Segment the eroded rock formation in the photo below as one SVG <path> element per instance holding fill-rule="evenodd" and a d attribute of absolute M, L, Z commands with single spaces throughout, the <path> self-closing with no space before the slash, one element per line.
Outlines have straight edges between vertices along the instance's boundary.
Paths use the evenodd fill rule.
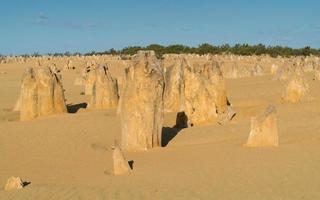
<path fill-rule="evenodd" d="M 26 120 L 30 120 L 34 119 L 38 117 L 38 86 L 35 73 L 33 68 L 27 68 L 24 73 L 22 78 L 21 91 L 19 101 L 18 99 L 19 104 L 20 116 L 20 120 L 24 121 Z"/>
<path fill-rule="evenodd" d="M 133 59 L 133 64 L 127 70 L 125 85 L 125 87 L 121 97 L 121 107 L 120 111 L 122 127 L 122 148 L 131 151 L 138 151 L 150 149 L 161 145 L 161 135 L 163 119 L 163 104 L 164 82 L 164 76 L 159 62 L 153 52 L 140 51 Z"/>
<path fill-rule="evenodd" d="M 40 67 L 38 68 L 27 68 L 23 75 L 21 87 L 21 92 L 19 100 L 20 104 L 20 118 L 22 121 L 35 119 L 40 116 L 47 116 L 53 114 L 59 114 L 67 112 L 65 101 L 64 93 L 61 81 L 57 75 L 51 71 L 49 67 Z"/>
<path fill-rule="evenodd" d="M 94 84 L 95 84 L 97 76 L 96 78 L 96 67 L 93 65 L 91 65 L 86 68 L 85 81 L 85 94 L 88 95 L 92 95 L 93 93 Z"/>
<path fill-rule="evenodd" d="M 131 171 L 131 169 L 121 149 L 117 143 L 116 141 L 113 148 L 113 161 L 114 175 L 121 175 L 126 174 Z"/>
<path fill-rule="evenodd" d="M 219 65 L 217 62 L 210 60 L 203 62 L 190 62 L 184 58 L 179 58 L 172 62 L 175 63 L 170 66 L 166 60 L 166 74 L 165 103 L 165 111 L 170 112 L 184 112 L 188 118 L 188 123 L 190 126 L 215 121 L 223 123 L 231 119 L 235 114 L 231 108 L 227 98 L 225 82 Z"/>
<path fill-rule="evenodd" d="M 96 74 L 96 80 L 94 83 L 92 96 L 90 106 L 90 108 L 101 109 L 103 109 L 116 108 L 118 104 L 118 100 L 119 98 L 118 93 L 118 89 L 117 80 L 113 78 L 109 72 L 107 67 L 105 66 L 100 66 L 95 70 Z"/>
<path fill-rule="evenodd" d="M 293 75 L 286 88 L 282 98 L 285 102 L 294 103 L 300 102 L 302 99 L 306 99 L 305 98 L 309 92 L 309 86 L 307 82 L 303 77 L 304 76 L 297 75 Z"/>
<path fill-rule="evenodd" d="M 276 147 L 279 145 L 278 136 L 277 119 L 276 112 L 276 108 L 272 105 L 267 108 L 265 112 L 255 117 L 251 117 L 251 129 L 250 133 L 246 146 L 251 147 L 262 147 L 267 146 Z"/>
<path fill-rule="evenodd" d="M 182 61 L 181 59 L 177 59 L 172 65 L 166 68 L 165 77 L 165 90 L 164 103 L 164 107 L 166 112 L 178 112 L 182 110 L 183 110 L 184 98 L 184 71 Z"/>
<path fill-rule="evenodd" d="M 22 180 L 18 177 L 10 177 L 7 181 L 5 187 L 4 185 L 4 190 L 7 191 L 18 189 L 20 189 L 24 187 L 24 184 Z"/>

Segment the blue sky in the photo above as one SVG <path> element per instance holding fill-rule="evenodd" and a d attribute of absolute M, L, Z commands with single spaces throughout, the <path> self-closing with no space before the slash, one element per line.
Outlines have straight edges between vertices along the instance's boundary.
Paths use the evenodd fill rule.
<path fill-rule="evenodd" d="M 314 0 L 199 0 L 86 0 L 0 0 L 0 36 L 0 54 L 18 54 L 38 52 L 42 53 L 63 52 L 67 51 L 76 52 L 102 51 L 112 48 L 117 49 L 133 45 L 147 45 L 153 43 L 157 43 L 165 45 L 172 44 L 183 44 L 194 46 L 202 43 L 221 44 L 227 43 L 231 44 L 240 43 L 275 45 L 284 45 L 292 47 L 298 47 L 311 46 L 320 49 L 320 1 Z"/>

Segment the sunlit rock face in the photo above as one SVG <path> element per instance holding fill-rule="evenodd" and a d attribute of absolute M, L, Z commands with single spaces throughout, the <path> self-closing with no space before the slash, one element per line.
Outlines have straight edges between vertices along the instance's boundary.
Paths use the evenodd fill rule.
<path fill-rule="evenodd" d="M 96 76 L 96 80 L 94 83 L 92 96 L 91 101 L 89 106 L 90 108 L 101 109 L 117 108 L 119 98 L 118 93 L 118 89 L 117 80 L 113 78 L 108 70 L 108 66 L 100 66 L 95 70 Z"/>
<path fill-rule="evenodd" d="M 121 149 L 117 143 L 115 143 L 113 149 L 113 167 L 114 175 L 123 175 L 129 173 L 131 170 L 130 166 L 123 153 Z"/>
<path fill-rule="evenodd" d="M 206 122 L 210 121 L 214 121 L 217 117 L 217 111 L 216 104 L 214 100 L 213 91 L 210 91 L 212 88 L 208 79 L 205 79 L 200 68 L 191 65 L 184 59 L 184 83 L 185 87 L 184 92 L 185 105 L 184 106 L 185 112 L 188 117 L 190 126 L 197 125 Z"/>
<path fill-rule="evenodd" d="M 276 147 L 279 145 L 277 121 L 276 108 L 272 105 L 265 110 L 265 112 L 257 116 L 251 118 L 251 129 L 250 133 L 246 146 L 251 147 L 266 147 L 268 146 L 272 147 Z"/>
<path fill-rule="evenodd" d="M 308 96 L 309 92 L 309 86 L 307 82 L 302 75 L 293 75 L 290 80 L 286 88 L 282 97 L 283 101 L 290 103 L 296 103 L 300 102 L 305 99 L 306 100 Z"/>
<path fill-rule="evenodd" d="M 165 77 L 165 90 L 164 103 L 164 107 L 166 112 L 178 112 L 182 110 L 183 110 L 184 98 L 184 91 L 185 87 L 184 82 L 184 67 L 181 59 L 177 59 L 176 61 L 173 61 L 172 65 L 166 68 Z"/>
<path fill-rule="evenodd" d="M 66 113 L 67 111 L 65 101 L 64 92 L 61 81 L 58 75 L 52 72 L 49 67 L 39 67 L 37 68 L 27 68 L 23 75 L 22 79 L 20 99 L 20 118 L 22 121 L 35 119 L 40 116 L 49 116 L 47 115 Z"/>
<path fill-rule="evenodd" d="M 10 177 L 7 181 L 5 186 L 4 187 L 4 191 L 9 191 L 13 190 L 22 189 L 24 186 L 24 184 L 22 180 L 20 179 L 22 178 L 16 177 Z"/>
<path fill-rule="evenodd" d="M 166 82 L 165 93 L 165 112 L 184 112 L 188 118 L 188 124 L 192 126 L 204 123 L 215 122 L 223 123 L 231 119 L 235 114 L 232 110 L 228 101 L 225 83 L 220 67 L 218 63 L 210 59 L 202 61 L 191 59 L 189 60 L 183 57 L 180 57 L 165 61 L 165 78 Z M 164 59 L 171 59 L 167 57 Z M 171 60 L 171 65 L 169 64 Z"/>
<path fill-rule="evenodd" d="M 21 121 L 32 120 L 37 118 L 38 116 L 38 87 L 37 82 L 33 68 L 27 68 L 24 73 L 22 79 L 20 97 L 19 101 L 20 119 Z"/>
<path fill-rule="evenodd" d="M 140 51 L 133 59 L 133 64 L 127 69 L 126 76 L 125 86 L 121 96 L 121 107 L 120 111 L 122 127 L 122 149 L 130 151 L 138 151 L 150 149 L 161 145 L 161 135 L 163 120 L 163 106 L 164 82 L 164 78 L 160 63 L 154 54 L 154 52 L 144 51 Z"/>
<path fill-rule="evenodd" d="M 91 64 L 91 65 L 87 67 L 84 76 L 83 74 L 85 81 L 84 80 L 85 84 L 85 95 L 92 95 L 93 93 L 94 84 L 95 84 L 97 78 L 96 67 L 94 64 Z"/>

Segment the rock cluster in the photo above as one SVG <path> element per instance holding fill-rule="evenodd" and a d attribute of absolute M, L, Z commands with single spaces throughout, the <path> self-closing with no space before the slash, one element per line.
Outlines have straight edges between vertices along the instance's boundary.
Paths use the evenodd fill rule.
<path fill-rule="evenodd" d="M 210 60 L 202 63 L 191 63 L 185 58 L 175 60 L 171 66 L 167 66 L 165 76 L 166 83 L 164 103 L 165 101 L 165 111 L 170 112 L 185 112 L 189 121 L 189 126 L 215 121 L 223 123 L 231 119 L 234 115 L 227 98 L 225 82 L 218 63 Z"/>

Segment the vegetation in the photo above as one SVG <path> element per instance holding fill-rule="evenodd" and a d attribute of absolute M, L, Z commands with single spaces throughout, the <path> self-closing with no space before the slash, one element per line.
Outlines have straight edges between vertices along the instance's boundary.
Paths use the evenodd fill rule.
<path fill-rule="evenodd" d="M 157 44 L 153 44 L 146 47 L 127 47 L 123 49 L 118 51 L 117 54 L 127 54 L 131 55 L 135 54 L 139 50 L 155 50 L 156 54 L 160 56 L 164 54 L 172 53 L 179 54 L 183 53 L 200 54 L 200 55 L 207 54 L 224 54 L 247 55 L 269 55 L 273 57 L 280 56 L 286 57 L 293 56 L 301 56 L 316 55 L 320 56 L 320 49 L 315 49 L 308 47 L 297 49 L 287 47 L 277 46 L 266 46 L 262 44 L 254 45 L 242 44 L 238 44 L 231 46 L 227 44 L 219 46 L 215 46 L 207 43 L 199 45 L 198 47 L 190 47 L 183 45 L 176 45 L 162 46 Z"/>
<path fill-rule="evenodd" d="M 159 57 L 165 54 L 180 54 L 184 53 L 197 54 L 203 55 L 204 54 L 223 54 L 248 55 L 269 55 L 273 57 L 282 56 L 282 57 L 297 56 L 304 56 L 313 55 L 320 56 L 320 49 L 312 48 L 308 46 L 303 48 L 294 48 L 278 46 L 266 46 L 262 44 L 255 45 L 243 44 L 237 44 L 233 46 L 226 44 L 217 46 L 205 43 L 195 47 L 191 47 L 184 45 L 177 44 L 166 46 L 161 45 L 157 44 L 152 44 L 148 46 L 144 47 L 140 46 L 134 46 L 126 47 L 120 50 L 112 49 L 101 52 L 97 52 L 93 51 L 85 54 L 68 52 L 62 53 L 46 54 L 52 56 L 79 56 L 83 55 L 87 56 L 98 55 L 131 55 L 136 54 L 140 50 L 154 50 Z M 21 56 L 28 57 L 33 56 L 35 57 L 42 56 L 37 52 L 29 56 L 26 54 Z"/>

